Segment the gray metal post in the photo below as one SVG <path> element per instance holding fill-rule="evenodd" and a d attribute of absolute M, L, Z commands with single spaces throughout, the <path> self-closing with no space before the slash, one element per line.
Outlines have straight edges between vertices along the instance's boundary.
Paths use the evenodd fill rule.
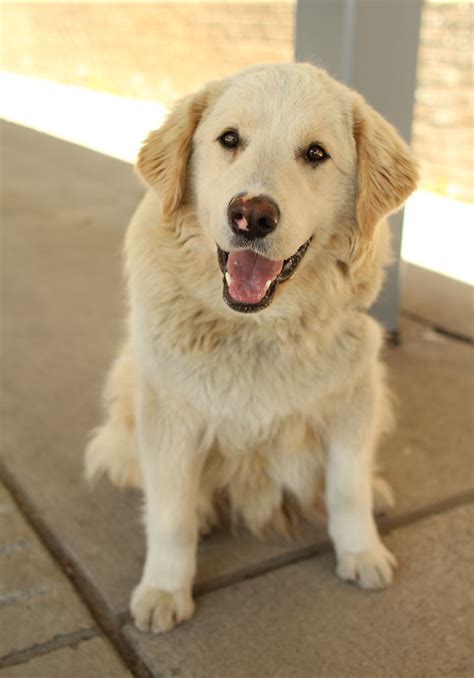
<path fill-rule="evenodd" d="M 363 94 L 366 99 L 397 128 L 403 137 L 409 142 L 411 138 L 411 133 L 422 0 L 298 0 L 296 14 L 295 59 L 299 61 L 310 61 L 325 68 L 330 74 Z M 383 291 L 373 310 L 374 314 L 390 332 L 397 332 L 399 325 L 399 263 L 403 217 L 403 213 L 391 217 L 392 241 L 393 253 L 396 261 L 389 271 Z"/>

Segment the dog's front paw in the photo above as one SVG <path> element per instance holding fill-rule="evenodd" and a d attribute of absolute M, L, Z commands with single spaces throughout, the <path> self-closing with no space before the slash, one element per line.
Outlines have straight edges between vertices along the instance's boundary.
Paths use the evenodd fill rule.
<path fill-rule="evenodd" d="M 393 569 L 398 565 L 394 555 L 380 542 L 371 549 L 353 553 L 351 552 L 342 552 L 338 557 L 338 562 L 336 571 L 339 577 L 344 580 L 354 582 L 364 589 L 384 589 L 392 583 L 393 575 Z"/>
<path fill-rule="evenodd" d="M 170 592 L 147 586 L 141 582 L 134 590 L 131 600 L 131 613 L 136 627 L 141 631 L 157 633 L 168 631 L 178 624 L 190 618 L 195 610 L 190 591 L 182 590 Z"/>

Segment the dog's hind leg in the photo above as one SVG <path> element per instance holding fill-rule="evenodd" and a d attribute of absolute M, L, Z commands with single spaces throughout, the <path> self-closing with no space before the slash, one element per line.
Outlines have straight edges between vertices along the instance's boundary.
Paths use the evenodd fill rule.
<path fill-rule="evenodd" d="M 142 483 L 136 436 L 134 412 L 135 370 L 132 353 L 129 346 L 125 345 L 112 367 L 107 379 L 104 391 L 104 401 L 106 413 L 106 419 L 104 423 L 92 432 L 92 436 L 86 450 L 85 469 L 85 474 L 88 480 L 92 481 L 104 474 L 108 475 L 111 481 L 118 486 L 129 486 L 140 487 Z"/>
<path fill-rule="evenodd" d="M 373 511 L 376 516 L 382 516 L 395 506 L 395 499 L 393 491 L 389 483 L 382 477 L 378 475 L 372 475 L 372 483 Z"/>

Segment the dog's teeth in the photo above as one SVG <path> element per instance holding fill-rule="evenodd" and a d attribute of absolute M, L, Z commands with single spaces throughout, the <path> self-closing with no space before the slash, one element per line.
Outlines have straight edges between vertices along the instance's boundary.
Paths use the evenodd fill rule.
<path fill-rule="evenodd" d="M 267 280 L 265 284 L 265 290 L 266 292 L 269 288 L 272 282 L 272 280 Z"/>
<path fill-rule="evenodd" d="M 228 285 L 230 286 L 232 284 L 233 280 L 229 272 L 226 272 L 225 274 L 225 278 Z"/>

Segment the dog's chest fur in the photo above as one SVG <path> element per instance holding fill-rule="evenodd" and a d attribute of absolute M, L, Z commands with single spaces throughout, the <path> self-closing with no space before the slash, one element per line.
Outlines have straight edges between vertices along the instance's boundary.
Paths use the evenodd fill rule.
<path fill-rule="evenodd" d="M 301 316 L 292 323 L 278 324 L 260 323 L 251 318 L 233 325 L 221 320 L 211 312 L 203 310 L 197 315 L 183 300 L 177 309 L 167 308 L 152 317 L 145 311 L 135 315 L 141 329 L 135 335 L 141 338 L 139 349 L 159 392 L 176 390 L 182 399 L 202 414 L 215 431 L 230 441 L 233 437 L 245 446 L 266 439 L 286 420 L 297 414 L 314 421 L 323 419 L 328 397 L 340 391 L 349 375 L 363 368 L 361 353 L 367 354 L 367 339 L 376 345 L 378 336 L 377 328 L 361 313 L 334 324 L 334 332 L 317 332 L 317 325 L 309 329 Z"/>

